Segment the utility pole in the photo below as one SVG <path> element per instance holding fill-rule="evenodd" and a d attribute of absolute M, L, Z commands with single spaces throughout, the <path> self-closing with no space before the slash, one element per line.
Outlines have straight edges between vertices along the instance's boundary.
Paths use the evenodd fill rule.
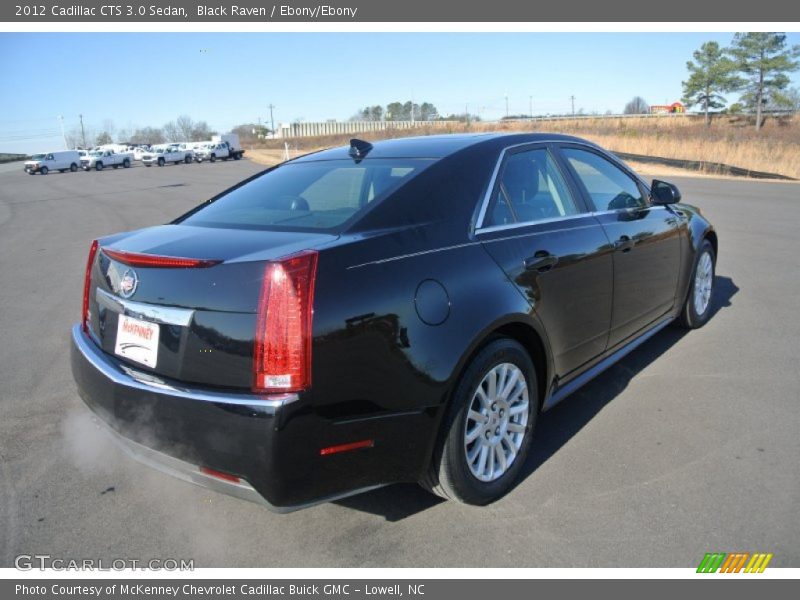
<path fill-rule="evenodd" d="M 533 107 L 532 100 L 532 95 L 530 95 L 529 98 L 529 116 L 532 121 L 533 117 L 533 112 L 532 105 Z"/>
<path fill-rule="evenodd" d="M 470 120 L 468 108 L 468 104 L 469 103 L 465 104 L 465 117 L 466 125 L 469 126 L 470 124 Z"/>
<path fill-rule="evenodd" d="M 275 107 L 271 102 L 269 105 L 270 114 L 271 128 L 271 134 L 274 138 L 275 132 L 274 121 L 273 110 Z"/>
<path fill-rule="evenodd" d="M 509 110 L 508 95 L 506 92 L 505 97 L 505 114 L 507 120 L 509 116 Z"/>
<path fill-rule="evenodd" d="M 83 118 L 82 114 L 80 114 L 79 117 L 80 118 L 81 130 L 82 137 L 83 147 L 85 150 L 87 148 Z"/>
<path fill-rule="evenodd" d="M 64 119 L 63 115 L 59 115 L 58 118 L 60 122 L 61 131 L 64 144 L 64 149 L 67 150 L 68 146 L 64 128 Z"/>
<path fill-rule="evenodd" d="M 574 95 L 570 96 L 570 97 L 572 105 L 572 116 L 575 116 L 575 97 Z"/>

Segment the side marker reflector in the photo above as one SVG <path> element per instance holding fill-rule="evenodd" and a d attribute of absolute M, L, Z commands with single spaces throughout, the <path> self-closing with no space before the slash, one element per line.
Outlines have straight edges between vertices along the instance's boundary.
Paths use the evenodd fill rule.
<path fill-rule="evenodd" d="M 320 455 L 325 456 L 333 454 L 351 451 L 364 448 L 372 448 L 375 444 L 373 439 L 359 441 L 327 447 L 320 450 Z"/>

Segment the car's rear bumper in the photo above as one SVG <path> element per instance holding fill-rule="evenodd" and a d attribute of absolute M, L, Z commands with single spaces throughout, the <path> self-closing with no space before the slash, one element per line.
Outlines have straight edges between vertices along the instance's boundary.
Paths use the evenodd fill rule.
<path fill-rule="evenodd" d="M 285 512 L 358 493 L 392 481 L 407 480 L 406 464 L 410 470 L 419 457 L 398 446 L 397 430 L 419 431 L 423 415 L 402 415 L 337 424 L 313 413 L 306 398 L 293 394 L 263 396 L 190 387 L 134 369 L 101 350 L 82 330 L 79 324 L 72 328 L 71 360 L 73 375 L 82 398 L 98 419 L 108 427 L 129 455 L 151 466 L 190 482 L 241 498 L 258 502 L 276 511 Z M 367 435 L 376 438 L 376 448 L 322 457 L 320 447 L 351 441 Z M 201 468 L 236 477 L 239 481 L 230 481 L 204 473 Z"/>

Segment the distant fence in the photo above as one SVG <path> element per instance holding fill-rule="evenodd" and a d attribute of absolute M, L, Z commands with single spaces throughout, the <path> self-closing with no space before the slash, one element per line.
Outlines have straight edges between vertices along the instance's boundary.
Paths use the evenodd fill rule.
<path fill-rule="evenodd" d="M 457 121 L 445 121 L 438 120 L 434 121 L 350 121 L 310 122 L 299 122 L 288 124 L 281 124 L 276 132 L 275 138 L 294 138 L 349 134 L 398 129 L 412 129 L 421 127 L 438 128 L 444 129 L 462 124 Z"/>

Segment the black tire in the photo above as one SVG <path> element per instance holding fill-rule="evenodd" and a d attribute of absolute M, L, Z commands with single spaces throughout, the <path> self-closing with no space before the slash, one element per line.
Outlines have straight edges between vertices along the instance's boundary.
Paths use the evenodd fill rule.
<path fill-rule="evenodd" d="M 152 166 L 151 163 L 144 163 L 147 168 L 148 166 L 148 168 Z"/>
<path fill-rule="evenodd" d="M 233 159 L 236 160 L 240 160 L 241 156 L 241 154 L 237 152 L 233 154 Z"/>
<path fill-rule="evenodd" d="M 49 171 L 48 167 L 44 166 L 43 166 L 41 167 L 40 167 L 39 171 L 41 174 L 42 175 L 47 175 Z"/>
<path fill-rule="evenodd" d="M 485 505 L 500 498 L 514 486 L 527 457 L 539 410 L 537 376 L 532 360 L 524 348 L 516 341 L 506 338 L 499 338 L 487 344 L 470 363 L 459 381 L 443 424 L 442 435 L 435 451 L 429 472 L 420 484 L 431 492 L 444 498 L 474 505 Z M 524 376 L 528 391 L 527 421 L 520 446 L 515 457 L 504 473 L 495 480 L 487 482 L 480 481 L 472 472 L 468 463 L 465 440 L 468 412 L 485 377 L 496 367 L 504 363 L 509 363 L 517 367 Z M 483 442 L 480 436 L 477 441 Z M 487 437 L 492 433 L 486 432 Z"/>
<path fill-rule="evenodd" d="M 682 327 L 690 329 L 696 329 L 702 327 L 708 320 L 712 311 L 713 303 L 713 295 L 715 279 L 715 269 L 716 257 L 712 244 L 706 239 L 701 243 L 696 255 L 691 277 L 691 281 L 686 299 L 678 321 Z M 711 279 L 711 285 L 708 298 L 707 303 L 702 313 L 698 313 L 695 301 L 695 287 L 697 284 L 697 275 L 698 267 L 705 254 L 710 257 Z"/>
<path fill-rule="evenodd" d="M 95 166 L 95 168 L 97 171 L 101 171 L 104 169 L 104 165 L 102 162 L 98 161 Z"/>
<path fill-rule="evenodd" d="M 111 166 L 114 167 L 112 168 L 116 170 L 117 169 L 119 165 L 115 164 Z"/>
<path fill-rule="evenodd" d="M 70 167 L 70 171 L 72 172 L 76 172 L 78 169 L 78 167 L 76 163 L 71 163 Z"/>
<path fill-rule="evenodd" d="M 165 166 L 165 159 L 162 157 L 160 157 L 157 162 L 158 166 L 161 167 Z"/>
<path fill-rule="evenodd" d="M 217 162 L 216 161 L 216 154 L 211 154 L 209 159 L 211 163 Z"/>
<path fill-rule="evenodd" d="M 191 157 L 187 155 L 184 160 L 185 164 L 189 164 L 192 162 L 192 158 Z"/>
<path fill-rule="evenodd" d="M 131 167 L 131 163 L 130 159 L 127 159 L 127 158 L 123 160 L 122 166 L 125 168 L 129 168 Z"/>

